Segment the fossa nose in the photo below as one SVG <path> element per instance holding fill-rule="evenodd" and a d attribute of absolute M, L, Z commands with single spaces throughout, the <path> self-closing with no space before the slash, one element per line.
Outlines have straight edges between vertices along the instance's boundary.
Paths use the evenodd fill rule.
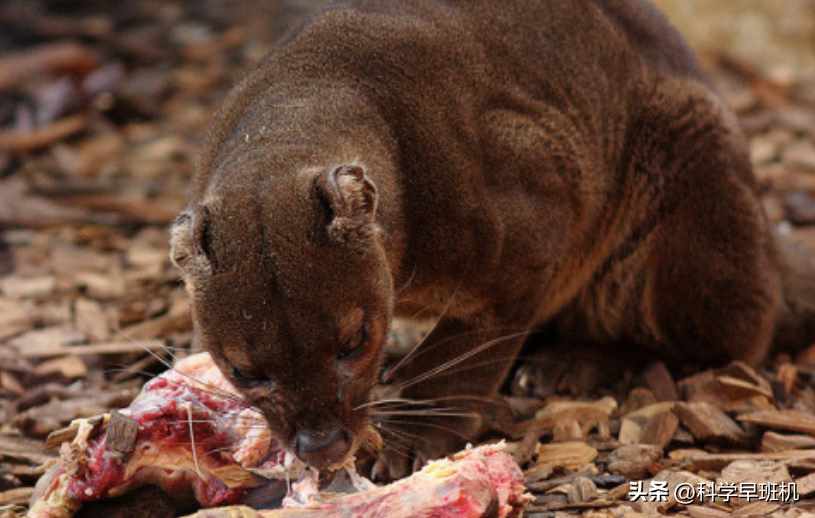
<path fill-rule="evenodd" d="M 302 429 L 295 434 L 295 450 L 298 457 L 306 463 L 319 469 L 335 464 L 343 459 L 350 449 L 351 439 L 348 432 L 338 427 L 330 429 L 318 430 Z"/>

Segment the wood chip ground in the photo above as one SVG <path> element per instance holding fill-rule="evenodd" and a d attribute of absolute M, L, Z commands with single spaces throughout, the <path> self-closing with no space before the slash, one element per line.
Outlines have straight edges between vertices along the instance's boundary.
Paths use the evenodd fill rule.
<path fill-rule="evenodd" d="M 47 446 L 45 438 L 74 420 L 126 406 L 145 381 L 194 349 L 187 296 L 167 258 L 167 225 L 182 207 L 206 121 L 229 86 L 269 48 L 274 36 L 290 25 L 309 2 L 247 2 L 243 8 L 229 9 L 230 2 L 122 1 L 113 12 L 99 0 L 78 3 L 73 11 L 46 8 L 57 2 L 14 0 L 0 3 L 0 251 L 0 517 L 22 515 L 36 481 L 56 455 L 57 439 Z M 582 515 L 597 517 L 648 516 L 666 513 L 697 518 L 736 516 L 801 517 L 815 507 L 815 346 L 796 356 L 777 353 L 756 370 L 739 363 L 715 369 L 696 365 L 665 365 L 655 356 L 616 348 L 578 352 L 578 344 L 543 344 L 518 366 L 505 400 L 512 413 L 494 416 L 494 434 L 510 438 L 535 499 L 526 512 L 531 517 Z M 704 64 L 737 114 L 750 141 L 751 156 L 771 224 L 815 251 L 815 76 L 787 70 L 771 74 L 722 50 L 702 54 Z M 797 482 L 799 502 L 630 502 L 629 482 L 670 485 L 722 481 Z M 126 452 L 133 442 L 133 425 L 121 414 L 111 424 L 117 431 L 112 450 Z M 403 348 L 417 336 L 410 324 L 400 324 L 393 340 Z"/>

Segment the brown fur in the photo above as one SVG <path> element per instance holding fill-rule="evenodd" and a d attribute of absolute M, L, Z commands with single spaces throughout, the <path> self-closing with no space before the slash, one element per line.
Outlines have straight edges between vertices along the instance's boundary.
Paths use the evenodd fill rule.
<path fill-rule="evenodd" d="M 298 431 L 346 431 L 352 452 L 368 422 L 365 411 L 354 409 L 367 400 L 381 368 L 381 349 L 392 315 L 424 311 L 444 315 L 416 359 L 397 372 L 397 380 L 407 380 L 496 338 L 495 344 L 452 370 L 406 389 L 403 396 L 416 399 L 461 395 L 490 396 L 497 390 L 529 330 L 548 322 L 570 339 L 602 343 L 635 343 L 663 354 L 705 361 L 740 359 L 755 363 L 765 356 L 782 308 L 783 269 L 757 195 L 743 136 L 678 34 L 648 2 L 628 0 L 414 0 L 408 1 L 362 0 L 325 10 L 279 47 L 229 95 L 212 128 L 188 208 L 173 232 L 175 260 L 185 272 L 200 340 L 225 371 L 266 414 L 278 436 L 296 446 Z M 451 426 L 468 437 L 478 424 L 452 419 L 415 425 L 413 433 L 426 437 L 411 446 L 419 457 L 438 455 L 460 445 L 460 439 L 434 426 Z M 359 350 L 346 345 L 363 321 L 368 334 Z M 342 448 L 316 459 L 317 464 L 336 462 Z M 235 366 L 247 380 L 233 378 Z"/>

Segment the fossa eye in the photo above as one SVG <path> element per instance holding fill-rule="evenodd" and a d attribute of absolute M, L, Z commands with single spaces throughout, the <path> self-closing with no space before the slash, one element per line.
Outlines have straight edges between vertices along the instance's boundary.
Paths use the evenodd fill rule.
<path fill-rule="evenodd" d="M 269 383 L 268 379 L 246 371 L 235 366 L 231 366 L 231 373 L 233 378 L 239 385 L 246 386 L 256 386 L 265 383 Z"/>
<path fill-rule="evenodd" d="M 351 338 L 345 341 L 341 346 L 336 357 L 341 360 L 351 360 L 361 355 L 364 351 L 368 341 L 368 335 L 367 324 L 362 324 Z"/>

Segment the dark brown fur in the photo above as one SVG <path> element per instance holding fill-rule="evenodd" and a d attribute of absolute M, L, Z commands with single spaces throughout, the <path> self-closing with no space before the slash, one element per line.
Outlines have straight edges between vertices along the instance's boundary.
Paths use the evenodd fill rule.
<path fill-rule="evenodd" d="M 483 343 L 502 338 L 454 370 L 409 387 L 401 396 L 417 399 L 461 395 L 490 396 L 496 392 L 529 330 L 548 322 L 574 341 L 639 344 L 664 354 L 711 362 L 738 358 L 755 364 L 765 356 L 784 305 L 784 271 L 760 203 L 742 135 L 678 34 L 648 2 L 627 0 L 384 1 L 362 0 L 326 10 L 289 38 L 230 94 L 217 118 L 201 162 L 190 205 L 173 230 L 174 259 L 185 272 L 200 339 L 222 368 L 264 412 L 279 436 L 296 447 L 298 431 L 346 430 L 353 452 L 368 421 L 366 411 L 354 409 L 367 400 L 381 368 L 381 349 L 392 315 L 423 311 L 443 316 L 419 355 L 396 373 L 397 381 L 410 379 Z M 468 437 L 478 424 L 451 418 L 411 429 L 427 439 L 411 445 L 418 457 L 440 455 L 461 444 L 459 438 L 433 426 L 451 426 Z M 352 341 L 365 321 L 368 339 L 348 357 L 344 344 Z M 316 460 L 319 465 L 336 461 L 348 451 L 343 447 Z"/>

